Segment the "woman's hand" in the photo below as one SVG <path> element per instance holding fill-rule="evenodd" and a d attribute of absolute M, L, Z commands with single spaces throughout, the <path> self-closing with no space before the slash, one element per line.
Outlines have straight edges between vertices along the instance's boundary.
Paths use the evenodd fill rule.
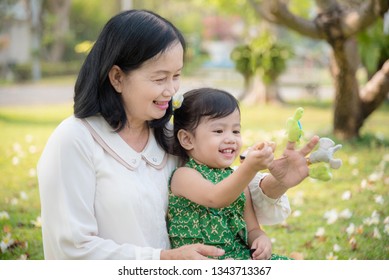
<path fill-rule="evenodd" d="M 270 259 L 272 252 L 272 245 L 270 240 L 267 235 L 263 233 L 254 240 L 251 246 L 251 249 L 255 249 L 255 250 L 252 254 L 252 259 L 255 260 L 266 260 Z"/>
<path fill-rule="evenodd" d="M 212 257 L 218 257 L 224 255 L 225 251 L 216 247 L 202 244 L 193 244 L 191 245 L 185 245 L 181 247 L 173 249 L 167 250 L 161 250 L 160 260 L 212 260 Z"/>
<path fill-rule="evenodd" d="M 288 142 L 287 146 L 282 157 L 273 161 L 269 166 L 269 170 L 277 182 L 286 188 L 290 188 L 296 186 L 302 181 L 309 175 L 309 171 L 307 163 L 306 157 L 315 147 L 319 140 L 319 136 L 314 136 L 303 148 L 299 150 L 295 150 L 295 142 Z"/>

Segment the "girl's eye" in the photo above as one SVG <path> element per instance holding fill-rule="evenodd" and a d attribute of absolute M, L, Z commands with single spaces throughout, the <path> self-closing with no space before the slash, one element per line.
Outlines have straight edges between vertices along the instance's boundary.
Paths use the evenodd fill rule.
<path fill-rule="evenodd" d="M 240 131 L 238 130 L 234 130 L 233 133 L 236 134 L 240 134 Z"/>
<path fill-rule="evenodd" d="M 214 132 L 219 134 L 224 132 L 222 131 L 224 130 L 215 130 Z"/>

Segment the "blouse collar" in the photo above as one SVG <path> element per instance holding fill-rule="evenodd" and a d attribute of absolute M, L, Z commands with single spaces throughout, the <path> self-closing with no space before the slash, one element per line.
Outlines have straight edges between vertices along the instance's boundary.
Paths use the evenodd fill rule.
<path fill-rule="evenodd" d="M 107 123 L 103 117 L 99 116 L 94 116 L 81 120 L 91 133 L 96 142 L 102 146 L 106 152 L 107 152 L 127 168 L 131 170 L 138 168 L 142 160 L 146 161 L 151 166 L 157 169 L 161 169 L 166 165 L 167 157 L 166 153 L 158 144 L 155 138 L 153 129 L 150 129 L 149 138 L 147 143 L 143 151 L 139 153 L 134 150 L 120 137 L 118 133 L 113 130 L 111 126 Z"/>

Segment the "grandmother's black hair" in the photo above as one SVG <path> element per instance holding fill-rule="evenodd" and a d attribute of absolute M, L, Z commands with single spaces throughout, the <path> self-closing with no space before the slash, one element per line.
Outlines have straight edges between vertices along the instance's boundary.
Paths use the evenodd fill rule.
<path fill-rule="evenodd" d="M 74 106 L 74 113 L 77 118 L 84 118 L 101 114 L 113 129 L 120 131 L 125 126 L 127 119 L 121 95 L 117 93 L 111 84 L 108 75 L 110 70 L 114 65 L 118 66 L 126 73 L 140 68 L 145 61 L 165 51 L 175 44 L 181 44 L 185 52 L 186 43 L 183 36 L 180 32 L 172 23 L 151 11 L 141 10 L 130 10 L 119 13 L 107 22 L 81 68 L 75 85 Z M 167 152 L 168 149 L 166 125 L 172 116 L 172 106 L 171 101 L 164 117 L 149 122 L 150 127 L 154 128 L 156 140 Z"/>
<path fill-rule="evenodd" d="M 173 154 L 180 157 L 185 163 L 188 159 L 187 151 L 179 144 L 177 135 L 179 130 L 183 129 L 195 134 L 195 130 L 203 118 L 206 117 L 212 119 L 217 119 L 225 117 L 231 114 L 236 110 L 240 111 L 239 104 L 236 98 L 228 92 L 219 89 L 209 88 L 200 88 L 189 91 L 184 94 L 184 99 L 180 108 L 176 109 L 174 112 L 174 119 L 173 123 L 174 125 Z"/>

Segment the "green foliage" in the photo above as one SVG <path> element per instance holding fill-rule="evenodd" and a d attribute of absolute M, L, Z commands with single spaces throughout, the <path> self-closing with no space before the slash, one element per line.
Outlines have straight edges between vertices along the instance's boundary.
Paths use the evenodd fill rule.
<path fill-rule="evenodd" d="M 75 42 L 79 43 L 86 40 L 95 41 L 101 30 L 110 17 L 114 15 L 118 10 L 114 2 L 109 2 L 101 0 L 72 0 L 72 4 L 70 14 L 70 23 L 71 27 L 70 29 L 74 31 L 75 37 Z"/>
<path fill-rule="evenodd" d="M 362 62 L 368 72 L 368 76 L 372 76 L 376 72 L 383 62 L 389 58 L 389 34 L 384 34 L 383 29 L 383 19 L 378 19 L 374 25 L 367 29 L 359 33 L 357 37 L 359 45 L 359 51 L 361 56 Z"/>
<path fill-rule="evenodd" d="M 75 75 L 78 73 L 82 63 L 82 61 L 68 61 L 64 62 L 57 62 L 53 63 L 45 62 L 41 62 L 41 73 L 43 78 L 54 77 L 66 76 L 71 75 Z M 19 64 L 12 66 L 12 70 L 15 76 L 15 80 L 18 82 L 23 82 L 31 80 L 32 74 L 32 63 L 26 63 L 24 64 Z"/>
<path fill-rule="evenodd" d="M 235 62 L 235 69 L 245 77 L 249 77 L 256 74 L 260 75 L 265 84 L 269 84 L 273 82 L 286 70 L 287 62 L 293 55 L 291 48 L 289 46 L 277 41 L 275 37 L 268 32 L 262 32 L 261 35 L 255 38 L 247 45 L 240 45 L 234 48 L 231 55 L 231 59 Z"/>
<path fill-rule="evenodd" d="M 293 0 L 289 2 L 289 8 L 291 12 L 305 18 L 309 18 L 311 12 L 312 12 L 314 1 L 306 0 Z"/>
<path fill-rule="evenodd" d="M 231 54 L 231 58 L 232 60 L 235 64 L 235 69 L 245 77 L 248 78 L 253 76 L 255 72 L 253 70 L 252 65 L 251 67 L 252 53 L 251 48 L 247 45 L 238 45 L 232 50 Z"/>
<path fill-rule="evenodd" d="M 64 57 L 61 59 L 65 61 L 80 59 L 84 59 L 74 52 L 75 45 L 86 40 L 95 41 L 106 21 L 118 10 L 114 2 L 110 2 L 99 0 L 73 0 L 71 6 L 69 16 L 69 22 L 70 26 L 68 34 L 62 34 L 65 46 Z M 55 38 L 53 31 L 53 27 L 58 19 L 57 15 L 53 14 L 47 9 L 45 9 L 43 20 L 42 46 L 46 49 L 50 49 L 54 42 Z"/>
<path fill-rule="evenodd" d="M 260 36 L 256 38 L 251 42 L 250 46 L 252 50 L 252 57 L 251 64 L 253 69 L 260 74 L 264 83 L 268 84 L 274 81 L 285 71 L 287 64 L 288 59 L 292 57 L 292 51 L 290 47 L 281 43 L 273 36 L 268 32 L 263 32 Z"/>

